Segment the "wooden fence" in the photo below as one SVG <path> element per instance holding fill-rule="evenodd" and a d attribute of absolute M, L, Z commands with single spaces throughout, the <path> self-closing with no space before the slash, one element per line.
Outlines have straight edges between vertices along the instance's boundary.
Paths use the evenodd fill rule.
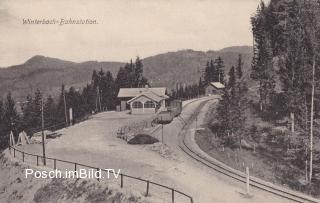
<path fill-rule="evenodd" d="M 53 169 L 55 170 L 57 169 L 57 165 L 59 162 L 68 164 L 73 165 L 74 169 L 74 171 L 77 171 L 78 167 L 85 167 L 98 171 L 105 171 L 109 173 L 110 171 L 103 169 L 83 164 L 75 162 L 58 159 L 49 157 L 44 157 L 40 155 L 37 155 L 25 152 L 15 148 L 16 147 L 9 146 L 9 152 L 15 158 L 17 157 L 17 153 L 20 153 L 22 157 L 22 161 L 25 162 L 26 155 L 27 156 L 36 157 L 36 165 L 38 166 L 40 165 L 39 160 L 43 159 L 52 160 L 53 162 Z M 137 181 L 144 182 L 146 186 L 145 195 L 146 197 L 150 195 L 150 185 L 153 185 L 158 186 L 167 190 L 171 193 L 171 203 L 175 203 L 176 197 L 176 195 L 181 195 L 185 197 L 191 203 L 193 203 L 193 199 L 191 196 L 184 193 L 180 191 L 170 187 L 151 181 L 137 177 L 132 176 L 122 173 L 120 173 L 120 187 L 123 188 L 124 186 L 125 178 L 132 179 Z M 97 180 L 100 181 L 99 177 Z M 183 201 L 186 202 L 188 201 Z"/>

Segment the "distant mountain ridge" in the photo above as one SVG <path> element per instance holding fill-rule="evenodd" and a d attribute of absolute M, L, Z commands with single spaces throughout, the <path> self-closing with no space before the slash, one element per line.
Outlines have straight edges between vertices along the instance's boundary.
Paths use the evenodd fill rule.
<path fill-rule="evenodd" d="M 109 70 L 115 79 L 118 69 L 126 63 L 119 62 L 108 62 L 88 61 L 79 63 L 37 55 L 32 57 L 23 64 L 11 66 L 6 68 L 0 68 L 0 97 L 2 97 L 10 90 L 14 97 L 20 100 L 24 99 L 28 94 L 33 94 L 37 88 L 49 94 L 55 95 L 59 93 L 59 90 L 62 84 L 69 86 L 81 87 L 90 82 L 92 71 L 102 69 L 105 71 Z M 252 47 L 246 46 L 238 46 L 225 48 L 218 51 L 195 51 L 190 49 L 160 54 L 142 59 L 144 67 L 144 74 L 149 80 L 152 86 L 165 86 L 169 88 L 174 87 L 177 83 L 186 84 L 190 84 L 197 83 L 202 75 L 207 61 L 213 60 L 219 56 L 225 61 L 225 75 L 227 75 L 229 68 L 237 63 L 238 55 L 241 54 L 244 62 L 244 72 L 249 71 L 252 57 Z"/>

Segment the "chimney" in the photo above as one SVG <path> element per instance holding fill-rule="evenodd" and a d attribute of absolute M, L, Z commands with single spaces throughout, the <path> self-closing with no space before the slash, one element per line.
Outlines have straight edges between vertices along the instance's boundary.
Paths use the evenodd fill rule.
<path fill-rule="evenodd" d="M 149 86 L 147 85 L 145 85 L 145 88 L 147 92 L 149 90 Z"/>

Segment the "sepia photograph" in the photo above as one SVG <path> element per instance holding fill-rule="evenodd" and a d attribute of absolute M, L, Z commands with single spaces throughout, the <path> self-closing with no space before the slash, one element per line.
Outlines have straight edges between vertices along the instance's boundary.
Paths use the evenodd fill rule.
<path fill-rule="evenodd" d="M 0 0 L 0 203 L 320 203 L 320 0 L 74 0 Z"/>

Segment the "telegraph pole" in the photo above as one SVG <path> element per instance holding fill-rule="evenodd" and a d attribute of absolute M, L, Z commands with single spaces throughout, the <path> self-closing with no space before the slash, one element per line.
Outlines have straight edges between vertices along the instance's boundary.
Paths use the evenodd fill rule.
<path fill-rule="evenodd" d="M 309 180 L 311 184 L 313 169 L 313 128 L 314 112 L 314 95 L 315 89 L 314 85 L 315 79 L 315 54 L 313 58 L 312 76 L 312 89 L 311 106 L 311 112 L 310 129 L 310 165 Z"/>
<path fill-rule="evenodd" d="M 101 104 L 100 91 L 99 84 L 97 87 L 97 91 L 96 89 L 97 93 L 96 104 L 96 108 L 100 113 L 101 109 Z M 99 107 L 99 111 L 98 109 Z"/>
<path fill-rule="evenodd" d="M 44 112 L 43 97 L 41 100 L 41 112 L 42 128 L 42 140 L 43 156 L 43 165 L 46 166 L 45 150 L 45 144 L 44 129 Z"/>
<path fill-rule="evenodd" d="M 162 126 L 162 143 L 164 144 L 163 129 L 163 123 L 161 124 Z"/>
<path fill-rule="evenodd" d="M 63 90 L 63 94 L 64 104 L 65 116 L 66 126 L 68 126 L 68 121 L 67 112 L 66 99 L 65 94 L 65 90 Z"/>

